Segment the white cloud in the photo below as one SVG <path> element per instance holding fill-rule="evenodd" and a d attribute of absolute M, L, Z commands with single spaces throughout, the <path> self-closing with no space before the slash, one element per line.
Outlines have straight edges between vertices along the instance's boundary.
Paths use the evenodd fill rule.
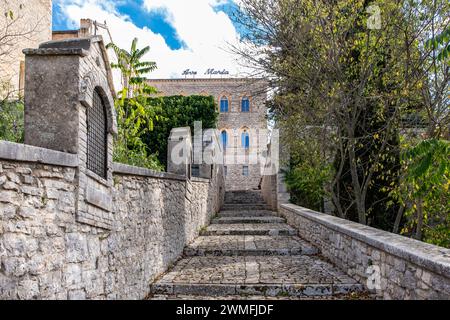
<path fill-rule="evenodd" d="M 105 21 L 109 27 L 114 41 L 121 47 L 128 49 L 134 36 L 138 38 L 140 46 L 151 45 L 151 51 L 144 59 L 156 61 L 159 69 L 148 76 L 152 78 L 180 77 L 182 71 L 188 68 L 198 71 L 198 77 L 201 77 L 207 68 L 226 69 L 230 71 L 230 76 L 238 76 L 246 71 L 239 66 L 234 55 L 229 52 L 229 43 L 237 44 L 239 36 L 230 19 L 224 12 L 214 10 L 215 5 L 227 3 L 223 0 L 144 0 L 144 6 L 142 10 L 154 10 L 163 9 L 168 14 L 166 18 L 175 29 L 181 41 L 185 43 L 186 47 L 176 50 L 170 49 L 162 36 L 145 27 L 141 29 L 135 25 L 129 17 L 120 14 L 114 7 L 119 1 L 105 0 L 62 0 L 60 3 L 65 14 L 72 24 L 78 23 L 81 18 L 89 18 L 101 22 Z"/>

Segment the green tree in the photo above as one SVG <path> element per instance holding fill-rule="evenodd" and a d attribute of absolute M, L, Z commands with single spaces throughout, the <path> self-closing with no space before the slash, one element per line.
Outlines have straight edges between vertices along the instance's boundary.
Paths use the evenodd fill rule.
<path fill-rule="evenodd" d="M 397 185 L 391 192 L 392 198 L 399 202 L 404 209 L 397 216 L 394 232 L 400 231 L 403 234 L 412 236 L 416 239 L 443 246 L 450 247 L 450 142 L 446 140 L 431 139 L 420 142 L 414 146 L 406 147 L 406 149 L 402 154 L 403 171 L 401 183 Z M 402 218 L 406 218 L 406 223 L 403 228 L 399 230 L 400 222 Z"/>
<path fill-rule="evenodd" d="M 141 61 L 144 56 L 150 51 L 149 45 L 141 49 L 137 48 L 138 39 L 134 38 L 131 45 L 130 51 L 127 51 L 119 47 L 113 43 L 108 44 L 106 48 L 114 50 L 119 62 L 111 64 L 112 68 L 120 69 L 122 76 L 123 86 L 126 91 L 127 98 L 130 98 L 143 92 L 146 93 L 152 93 L 152 89 L 146 84 L 144 75 L 148 74 L 155 70 L 157 66 L 155 62 L 147 61 Z M 135 91 L 139 91 L 136 94 Z"/>
<path fill-rule="evenodd" d="M 301 170 L 322 168 L 334 158 L 332 179 L 323 185 L 331 195 L 338 216 L 391 230 L 397 211 L 395 207 L 387 208 L 386 203 L 390 200 L 389 191 L 400 183 L 399 136 L 411 125 L 416 131 L 425 125 L 426 137 L 444 137 L 449 127 L 449 100 L 448 91 L 450 76 L 448 65 L 438 58 L 445 44 L 438 48 L 424 45 L 427 39 L 433 39 L 449 27 L 450 4 L 447 0 L 403 1 L 383 0 L 379 1 L 357 0 L 320 1 L 306 0 L 242 0 L 240 8 L 235 14 L 235 19 L 247 33 L 243 36 L 244 46 L 234 48 L 246 64 L 255 68 L 255 72 L 268 74 L 275 90 L 271 104 L 271 115 L 282 132 L 282 143 L 287 145 L 291 154 L 304 154 Z M 371 28 L 368 23 L 376 10 L 368 10 L 375 4 L 379 9 L 381 25 Z M 317 154 L 304 152 L 312 142 L 318 149 Z M 319 128 L 316 135 L 310 134 L 311 128 Z M 296 143 L 298 139 L 306 139 L 305 144 Z M 297 173 L 297 179 L 307 178 Z M 321 166 L 311 166 L 319 162 Z"/>
<path fill-rule="evenodd" d="M 166 97 L 148 98 L 146 104 L 154 106 L 156 113 L 154 119 L 154 128 L 145 132 L 143 136 L 143 140 L 149 150 L 157 151 L 159 162 L 167 167 L 167 148 L 169 135 L 172 128 L 190 126 L 193 135 L 194 121 L 201 121 L 203 129 L 216 128 L 218 116 L 217 108 L 215 100 L 212 96 L 170 96 Z"/>
<path fill-rule="evenodd" d="M 157 151 L 159 161 L 167 168 L 167 145 L 170 132 L 173 128 L 184 127 L 191 127 L 192 135 L 194 132 L 194 121 L 201 121 L 204 129 L 216 128 L 218 116 L 217 107 L 214 97 L 210 96 L 171 96 L 167 97 L 147 98 L 147 104 L 155 106 L 157 110 L 154 122 L 154 129 L 145 133 L 143 139 L 148 149 Z"/>

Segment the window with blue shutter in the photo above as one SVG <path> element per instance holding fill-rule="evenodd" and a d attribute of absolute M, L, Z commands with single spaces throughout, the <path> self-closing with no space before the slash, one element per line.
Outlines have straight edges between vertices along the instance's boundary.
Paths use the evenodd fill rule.
<path fill-rule="evenodd" d="M 227 97 L 225 96 L 224 95 L 221 99 L 220 104 L 220 112 L 228 112 L 229 108 L 229 101 Z"/>
<path fill-rule="evenodd" d="M 244 97 L 241 102 L 241 112 L 250 112 L 250 101 L 248 97 Z"/>
<path fill-rule="evenodd" d="M 244 131 L 241 136 L 241 143 L 243 148 L 245 149 L 249 149 L 250 144 L 249 139 L 249 133 L 246 131 Z"/>
<path fill-rule="evenodd" d="M 227 147 L 227 133 L 225 130 L 221 132 L 221 140 L 224 151 Z"/>

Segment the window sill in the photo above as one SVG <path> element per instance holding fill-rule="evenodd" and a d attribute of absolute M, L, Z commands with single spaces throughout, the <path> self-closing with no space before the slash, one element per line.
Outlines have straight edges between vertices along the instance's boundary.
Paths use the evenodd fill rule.
<path fill-rule="evenodd" d="M 88 169 L 86 169 L 86 175 L 94 180 L 99 183 L 109 188 L 110 187 L 112 187 L 112 184 L 105 179 L 93 172 Z"/>

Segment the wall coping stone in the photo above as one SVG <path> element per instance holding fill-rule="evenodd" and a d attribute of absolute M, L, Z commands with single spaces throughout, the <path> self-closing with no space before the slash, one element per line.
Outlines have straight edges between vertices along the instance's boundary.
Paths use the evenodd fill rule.
<path fill-rule="evenodd" d="M 79 160 L 77 155 L 33 146 L 4 141 L 0 141 L 0 159 L 13 161 L 30 162 L 34 162 L 43 164 L 63 166 L 66 167 L 77 167 L 79 164 Z"/>
<path fill-rule="evenodd" d="M 305 218 L 323 225 L 335 231 L 342 233 L 383 251 L 409 261 L 427 269 L 431 270 L 447 278 L 450 278 L 450 249 L 448 249 L 416 240 L 392 233 L 333 216 L 318 212 L 292 204 L 282 204 L 281 207 L 289 211 Z"/>
<path fill-rule="evenodd" d="M 49 55 L 77 55 L 83 57 L 87 56 L 88 55 L 88 51 L 84 49 L 80 48 L 41 48 L 37 49 L 25 49 L 22 51 L 24 54 L 29 56 L 34 55 L 44 55 L 42 56 Z"/>
<path fill-rule="evenodd" d="M 128 175 L 133 175 L 146 177 L 150 177 L 175 180 L 185 181 L 188 179 L 184 176 L 165 172 L 160 172 L 145 168 L 128 165 L 120 163 L 113 163 L 113 174 Z"/>

